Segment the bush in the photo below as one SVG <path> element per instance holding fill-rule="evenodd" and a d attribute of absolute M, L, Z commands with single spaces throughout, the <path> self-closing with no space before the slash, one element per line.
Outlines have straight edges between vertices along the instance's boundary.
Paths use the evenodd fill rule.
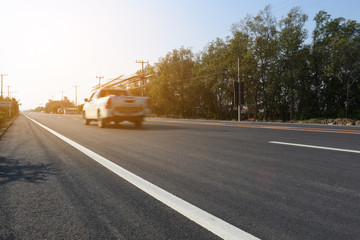
<path fill-rule="evenodd" d="M 0 127 L 2 127 L 9 121 L 18 115 L 19 111 L 19 104 L 17 100 L 13 98 L 14 99 L 6 98 L 0 98 L 0 101 L 3 101 L 12 102 L 11 114 L 11 118 L 9 118 L 9 111 L 7 107 L 3 108 L 0 108 Z"/>

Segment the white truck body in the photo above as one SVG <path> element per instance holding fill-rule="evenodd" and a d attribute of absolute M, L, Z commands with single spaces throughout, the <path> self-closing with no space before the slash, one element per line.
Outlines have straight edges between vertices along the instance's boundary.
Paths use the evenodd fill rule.
<path fill-rule="evenodd" d="M 99 121 L 98 122 L 99 127 L 104 127 L 108 124 L 112 122 L 116 124 L 125 121 L 129 121 L 135 123 L 135 125 L 140 126 L 143 121 L 144 117 L 151 115 L 150 103 L 150 99 L 147 97 L 141 97 L 129 96 L 127 90 L 119 89 L 103 88 L 96 91 L 91 95 L 90 99 L 85 99 L 85 104 L 83 108 L 83 116 L 84 122 L 87 126 L 93 120 Z"/>

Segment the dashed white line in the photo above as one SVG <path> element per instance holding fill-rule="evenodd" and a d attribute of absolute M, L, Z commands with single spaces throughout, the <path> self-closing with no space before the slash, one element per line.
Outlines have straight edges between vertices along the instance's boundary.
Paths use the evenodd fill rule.
<path fill-rule="evenodd" d="M 138 176 L 119 166 L 107 159 L 88 149 L 66 137 L 45 126 L 42 124 L 25 115 L 29 119 L 38 125 L 72 146 L 103 166 L 113 172 L 127 181 L 153 197 L 199 225 L 218 236 L 224 239 L 233 239 L 254 240 L 258 238 L 242 230 L 207 212 L 168 192 Z"/>
<path fill-rule="evenodd" d="M 360 151 L 356 150 L 344 149 L 338 148 L 326 147 L 322 146 L 308 145 L 303 144 L 289 143 L 285 142 L 269 141 L 269 143 L 276 144 L 286 145 L 293 146 L 302 147 L 311 148 L 327 150 L 336 151 L 346 152 L 355 153 L 360 153 Z"/>

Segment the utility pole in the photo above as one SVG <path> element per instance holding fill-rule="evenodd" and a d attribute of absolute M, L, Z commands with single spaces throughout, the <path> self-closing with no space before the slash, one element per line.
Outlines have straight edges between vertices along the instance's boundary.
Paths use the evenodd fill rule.
<path fill-rule="evenodd" d="M 99 89 L 100 87 L 101 79 L 105 77 L 102 76 L 97 76 L 95 77 L 99 79 Z"/>
<path fill-rule="evenodd" d="M 10 87 L 12 86 L 8 85 L 6 86 L 8 89 L 8 96 L 10 99 Z"/>
<path fill-rule="evenodd" d="M 11 91 L 13 92 L 9 92 L 10 96 L 10 100 L 11 98 L 12 93 L 18 93 L 15 91 Z"/>
<path fill-rule="evenodd" d="M 239 96 L 238 94 L 239 99 L 238 106 L 238 120 L 240 123 L 241 119 L 241 88 L 240 73 L 240 60 L 238 57 L 238 92 Z"/>
<path fill-rule="evenodd" d="M 80 87 L 76 85 L 72 87 L 76 88 L 75 89 L 75 106 L 77 106 L 77 88 Z"/>
<path fill-rule="evenodd" d="M 63 94 L 64 96 L 64 91 L 63 90 L 59 92 L 63 93 L 62 94 L 62 96 L 61 100 L 63 100 L 64 99 Z"/>
<path fill-rule="evenodd" d="M 1 97 L 3 97 L 3 76 L 8 76 L 8 74 L 1 74 Z"/>
<path fill-rule="evenodd" d="M 142 74 L 144 77 L 144 63 L 147 63 L 148 65 L 149 61 L 146 62 L 141 60 L 136 60 L 136 63 L 141 63 L 142 65 Z"/>
<path fill-rule="evenodd" d="M 146 62 L 142 60 L 136 60 L 136 63 L 141 63 L 142 65 L 142 76 L 143 78 L 142 83 L 143 87 L 145 85 L 145 81 L 144 76 L 145 76 L 144 71 L 144 63 L 150 64 L 149 63 L 149 61 Z M 142 95 L 144 95 L 144 88 L 142 88 Z"/>

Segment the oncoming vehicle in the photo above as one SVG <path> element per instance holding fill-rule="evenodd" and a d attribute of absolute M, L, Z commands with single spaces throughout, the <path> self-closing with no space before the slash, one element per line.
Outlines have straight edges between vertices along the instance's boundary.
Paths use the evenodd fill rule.
<path fill-rule="evenodd" d="M 83 110 L 83 116 L 84 124 L 87 125 L 92 121 L 97 121 L 99 127 L 103 128 L 112 122 L 118 124 L 123 121 L 129 121 L 134 123 L 138 127 L 140 127 L 145 117 L 150 115 L 151 111 L 150 106 L 150 97 L 140 97 L 130 96 L 126 90 L 122 89 L 105 88 L 101 88 L 93 93 L 89 99 L 85 99 L 85 104 Z"/>

